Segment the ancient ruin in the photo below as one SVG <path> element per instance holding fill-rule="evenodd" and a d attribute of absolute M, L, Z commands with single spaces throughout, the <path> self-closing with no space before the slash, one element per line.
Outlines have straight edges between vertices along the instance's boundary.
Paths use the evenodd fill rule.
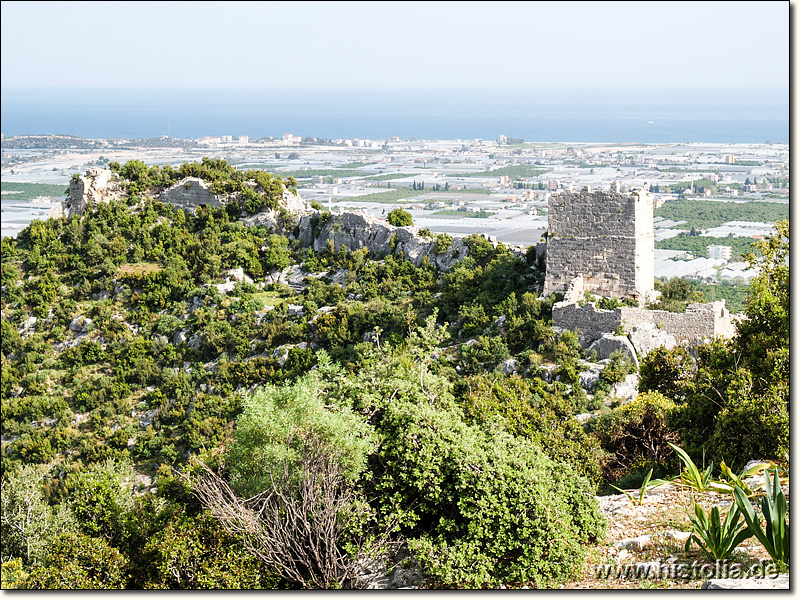
<path fill-rule="evenodd" d="M 585 188 L 578 193 L 561 192 L 549 202 L 546 276 L 544 290 L 545 297 L 554 292 L 566 292 L 571 281 L 580 274 L 585 290 L 609 298 L 634 298 L 641 302 L 648 302 L 654 299 L 654 257 L 653 202 L 649 193 L 644 189 L 625 194 L 609 191 L 590 192 Z"/>
<path fill-rule="evenodd" d="M 590 192 L 585 188 L 579 193 L 561 193 L 550 204 L 548 237 L 546 252 L 547 265 L 544 295 L 563 291 L 565 299 L 553 306 L 553 323 L 556 327 L 578 331 L 581 344 L 587 348 L 621 330 L 629 338 L 636 352 L 643 355 L 659 345 L 672 346 L 720 336 L 730 337 L 735 333 L 735 321 L 726 309 L 724 300 L 705 304 L 690 304 L 684 313 L 679 313 L 626 306 L 611 310 L 598 308 L 595 303 L 586 299 L 586 293 L 607 298 L 632 298 L 643 304 L 655 300 L 658 294 L 654 289 L 653 200 L 646 190 L 638 190 L 628 194 L 602 191 Z"/>

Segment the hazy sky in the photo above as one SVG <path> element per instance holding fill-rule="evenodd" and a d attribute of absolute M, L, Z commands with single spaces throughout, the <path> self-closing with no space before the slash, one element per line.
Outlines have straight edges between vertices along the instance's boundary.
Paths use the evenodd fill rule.
<path fill-rule="evenodd" d="M 221 86 L 321 88 L 368 87 L 409 89 L 495 86 L 524 87 L 678 86 L 695 89 L 789 87 L 789 1 L 728 2 L 156 2 L 2 2 L 2 86 Z"/>

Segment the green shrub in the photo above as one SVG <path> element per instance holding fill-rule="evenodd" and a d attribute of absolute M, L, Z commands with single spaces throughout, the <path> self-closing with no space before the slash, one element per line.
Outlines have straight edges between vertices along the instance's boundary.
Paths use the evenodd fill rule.
<path fill-rule="evenodd" d="M 628 355 L 621 350 L 613 352 L 610 356 L 610 362 L 605 366 L 601 372 L 600 377 L 610 384 L 618 383 L 624 381 L 627 375 L 635 372 L 635 365 L 629 360 Z"/>
<path fill-rule="evenodd" d="M 679 400 L 684 397 L 686 383 L 693 373 L 694 362 L 688 351 L 680 347 L 669 350 L 663 346 L 648 353 L 642 360 L 639 372 L 640 378 L 639 389 L 643 391 L 647 390 L 659 392 L 674 400 Z"/>
<path fill-rule="evenodd" d="M 550 458 L 568 464 L 572 471 L 589 480 L 594 486 L 599 483 L 602 452 L 596 438 L 586 433 L 580 423 L 572 417 L 574 407 L 570 399 L 547 392 L 541 379 L 525 379 L 516 374 L 507 377 L 497 373 L 472 375 L 458 381 L 454 386 L 455 397 L 467 423 L 482 428 L 488 428 L 500 420 L 508 432 L 528 438 Z"/>
<path fill-rule="evenodd" d="M 270 475 L 264 465 L 279 466 L 285 464 L 293 465 L 300 460 L 304 445 L 309 435 L 335 449 L 345 465 L 345 472 L 350 480 L 356 479 L 365 466 L 366 454 L 369 448 L 369 434 L 359 417 L 346 408 L 335 410 L 325 407 L 314 379 L 306 376 L 289 385 L 281 386 L 266 385 L 244 400 L 242 414 L 237 421 L 233 444 L 229 448 L 228 459 L 231 469 L 231 480 L 234 490 L 246 498 L 270 488 Z"/>
<path fill-rule="evenodd" d="M 422 564 L 430 585 L 437 587 L 492 587 L 502 582 L 534 583 L 538 587 L 551 586 L 567 580 L 582 566 L 586 544 L 603 536 L 604 527 L 587 480 L 571 473 L 569 468 L 548 458 L 532 442 L 498 430 L 487 432 L 465 425 L 456 412 L 425 404 L 393 401 L 387 408 L 383 419 L 380 461 L 382 468 L 375 473 L 377 495 L 385 514 L 397 514 L 409 539 L 410 547 Z"/>
<path fill-rule="evenodd" d="M 612 412 L 597 418 L 594 435 L 599 439 L 603 449 L 610 453 L 608 460 L 604 466 L 604 478 L 608 481 L 617 481 L 630 469 L 640 463 L 642 470 L 648 465 L 666 463 L 673 452 L 669 446 L 670 442 L 677 442 L 679 434 L 668 426 L 668 419 L 675 410 L 675 404 L 668 398 L 657 392 L 645 392 L 639 394 L 635 400 L 616 408 Z"/>
<path fill-rule="evenodd" d="M 445 233 L 443 233 L 436 236 L 436 239 L 433 248 L 433 253 L 440 254 L 446 252 L 450 248 L 452 244 L 452 237 Z"/>
<path fill-rule="evenodd" d="M 721 410 L 716 419 L 716 425 L 711 440 L 715 459 L 729 461 L 733 468 L 740 468 L 752 459 L 780 460 L 789 453 L 789 389 L 788 381 L 773 386 L 760 395 L 745 392 L 730 397 L 726 406 Z"/>
<path fill-rule="evenodd" d="M 65 533 L 60 536 L 49 550 L 44 564 L 32 570 L 24 586 L 30 589 L 124 589 L 127 581 L 126 573 L 129 563 L 125 555 L 118 549 L 110 546 L 105 539 L 72 533 Z"/>
<path fill-rule="evenodd" d="M 413 225 L 413 220 L 411 214 L 401 208 L 397 208 L 388 213 L 387 218 L 388 223 L 396 227 L 404 227 Z"/>

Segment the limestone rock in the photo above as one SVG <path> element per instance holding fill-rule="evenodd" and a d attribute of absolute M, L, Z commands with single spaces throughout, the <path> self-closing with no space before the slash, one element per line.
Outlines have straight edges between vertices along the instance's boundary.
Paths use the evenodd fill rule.
<path fill-rule="evenodd" d="M 420 237 L 415 227 L 394 227 L 360 211 L 331 216 L 324 225 L 315 227 L 312 223 L 315 215 L 304 215 L 300 218 L 298 238 L 303 246 L 311 247 L 317 252 L 324 251 L 331 240 L 337 253 L 344 246 L 350 251 L 366 248 L 372 254 L 379 257 L 395 254 L 401 255 L 418 267 L 426 256 L 440 270 L 446 270 L 456 261 L 467 255 L 467 248 L 459 238 L 454 238 L 450 247 L 446 252 L 438 254 L 432 251 L 436 240 Z"/>
<path fill-rule="evenodd" d="M 614 544 L 618 548 L 629 550 L 641 550 L 652 541 L 652 536 L 646 534 L 633 538 L 622 539 Z"/>
<path fill-rule="evenodd" d="M 162 192 L 159 198 L 162 202 L 169 203 L 179 208 L 193 212 L 201 205 L 206 205 L 216 207 L 222 206 L 223 202 L 214 194 L 210 190 L 211 184 L 206 182 L 199 178 L 195 177 L 186 177 Z"/>
<path fill-rule="evenodd" d="M 617 351 L 623 351 L 631 362 L 635 365 L 638 371 L 639 365 L 635 350 L 633 346 L 626 336 L 620 336 L 612 334 L 604 334 L 601 338 L 592 343 L 588 350 L 590 352 L 597 352 L 598 359 L 602 360 L 610 358 L 611 354 Z"/>
<path fill-rule="evenodd" d="M 584 366 L 589 368 L 579 373 L 579 382 L 582 388 L 587 391 L 592 391 L 594 387 L 599 379 L 603 366 L 598 364 L 590 363 L 585 363 Z"/>
<path fill-rule="evenodd" d="M 674 336 L 662 329 L 660 329 L 653 323 L 643 323 L 632 328 L 628 335 L 628 337 L 635 350 L 643 357 L 653 350 L 663 346 L 670 350 L 677 346 L 677 341 Z"/>
<path fill-rule="evenodd" d="M 502 371 L 505 375 L 509 375 L 515 373 L 517 370 L 517 360 L 513 358 L 508 359 L 503 361 L 500 366 Z"/>
<path fill-rule="evenodd" d="M 32 316 L 22 322 L 18 330 L 19 333 L 24 336 L 28 333 L 34 331 L 37 320 L 37 317 Z"/>
<path fill-rule="evenodd" d="M 612 397 L 623 398 L 629 401 L 635 399 L 638 393 L 639 377 L 637 374 L 629 374 L 624 381 L 613 384 L 609 396 Z"/>
<path fill-rule="evenodd" d="M 760 590 L 777 589 L 790 590 L 790 584 L 789 574 L 782 574 L 772 577 L 735 578 L 721 579 L 711 579 L 703 584 L 701 589 L 722 590 Z"/>
<path fill-rule="evenodd" d="M 79 334 L 83 334 L 88 333 L 92 324 L 92 320 L 87 317 L 81 315 L 72 319 L 69 325 L 69 329 L 74 332 Z"/>

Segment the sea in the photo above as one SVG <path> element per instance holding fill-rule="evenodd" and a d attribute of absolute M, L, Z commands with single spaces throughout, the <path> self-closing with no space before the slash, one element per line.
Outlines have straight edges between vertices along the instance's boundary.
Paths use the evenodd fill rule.
<path fill-rule="evenodd" d="M 487 84 L 485 89 L 448 90 L 400 89 L 323 90 L 319 89 L 241 89 L 200 87 L 187 89 L 3 88 L 0 115 L 3 135 L 64 134 L 93 139 L 134 139 L 162 137 L 189 139 L 223 135 L 280 138 L 284 133 L 330 139 L 401 139 L 492 140 L 504 135 L 532 142 L 619 143 L 789 143 L 789 90 L 746 94 L 736 90 L 699 93 L 690 89 L 657 91 L 644 94 L 629 90 L 595 91 L 585 89 L 567 90 L 506 89 L 500 84 Z"/>

